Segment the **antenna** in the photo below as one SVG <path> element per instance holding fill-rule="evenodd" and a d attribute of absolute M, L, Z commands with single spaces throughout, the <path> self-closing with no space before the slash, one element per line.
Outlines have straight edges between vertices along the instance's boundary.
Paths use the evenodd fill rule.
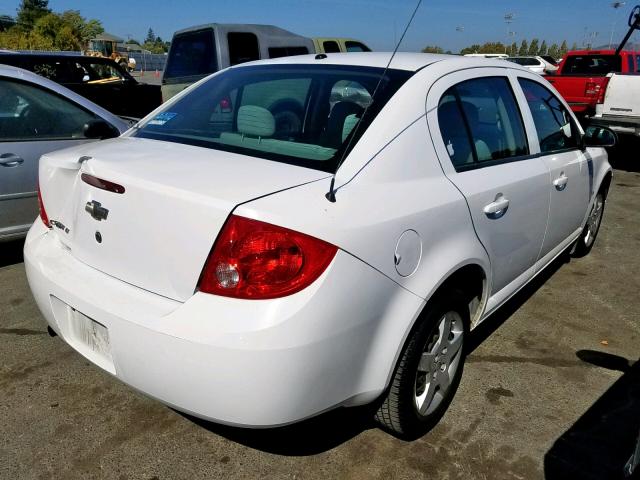
<path fill-rule="evenodd" d="M 371 101 L 362 114 L 361 118 L 364 118 L 369 108 L 375 101 L 376 94 L 388 70 L 390 65 L 412 22 L 423 0 L 418 0 L 417 4 L 399 40 L 396 45 L 390 58 L 377 83 L 371 96 Z M 362 123 L 358 122 L 354 130 L 350 135 L 349 141 L 347 145 L 344 149 L 331 180 L 329 192 L 325 195 L 328 200 L 333 203 L 336 201 L 335 179 L 336 179 L 337 172 L 344 161 L 357 131 Z"/>

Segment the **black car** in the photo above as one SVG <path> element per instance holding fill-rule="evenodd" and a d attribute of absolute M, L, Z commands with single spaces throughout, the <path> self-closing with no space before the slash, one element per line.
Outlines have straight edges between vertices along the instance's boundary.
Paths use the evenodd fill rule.
<path fill-rule="evenodd" d="M 111 59 L 97 57 L 73 55 L 39 54 L 17 53 L 0 53 L 0 63 L 10 65 L 32 71 L 63 85 L 117 115 L 138 118 L 143 117 L 162 103 L 160 86 L 139 83 L 124 69 Z"/>

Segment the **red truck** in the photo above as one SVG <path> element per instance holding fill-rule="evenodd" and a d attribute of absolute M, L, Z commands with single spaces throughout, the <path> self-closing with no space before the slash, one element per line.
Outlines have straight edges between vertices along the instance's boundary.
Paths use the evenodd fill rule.
<path fill-rule="evenodd" d="M 595 113 L 596 105 L 604 101 L 604 96 L 609 79 L 606 74 L 613 73 L 640 73 L 640 52 L 634 51 L 622 51 L 618 53 L 614 50 L 578 50 L 568 52 L 555 75 L 545 77 L 556 88 L 569 104 L 574 112 L 581 117 L 591 116 Z"/>

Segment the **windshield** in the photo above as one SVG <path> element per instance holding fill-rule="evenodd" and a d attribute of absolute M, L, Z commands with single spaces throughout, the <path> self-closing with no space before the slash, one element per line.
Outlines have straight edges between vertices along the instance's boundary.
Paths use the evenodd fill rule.
<path fill-rule="evenodd" d="M 570 75 L 604 75 L 613 72 L 621 72 L 621 57 L 618 55 L 576 55 L 567 57 L 564 64 L 562 73 Z"/>
<path fill-rule="evenodd" d="M 376 68 L 326 65 L 302 65 L 273 65 L 233 68 L 214 76 L 194 90 L 147 121 L 137 131 L 134 136 L 199 146 L 237 153 L 333 172 L 346 150 L 355 143 L 388 100 L 413 73 L 388 69 L 373 102 L 372 94 L 384 70 Z"/>

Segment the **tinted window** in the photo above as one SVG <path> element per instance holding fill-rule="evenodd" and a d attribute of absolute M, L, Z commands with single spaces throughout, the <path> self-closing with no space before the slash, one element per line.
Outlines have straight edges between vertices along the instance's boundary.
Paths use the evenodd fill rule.
<path fill-rule="evenodd" d="M 634 59 L 635 58 L 631 55 L 627 55 L 627 59 L 628 67 L 627 71 L 630 72 L 635 72 Z"/>
<path fill-rule="evenodd" d="M 27 141 L 84 138 L 84 124 L 98 117 L 63 98 L 55 94 L 31 85 L 6 79 L 0 79 L 0 141 Z"/>
<path fill-rule="evenodd" d="M 339 53 L 340 49 L 338 43 L 334 41 L 324 41 L 323 44 L 323 48 L 325 53 Z"/>
<path fill-rule="evenodd" d="M 515 99 L 507 79 L 500 77 L 472 79 L 461 83 L 449 89 L 440 100 L 438 111 L 440 130 L 449 155 L 456 169 L 474 168 L 479 163 L 488 162 L 526 155 L 529 151 L 522 119 Z"/>
<path fill-rule="evenodd" d="M 200 76 L 205 76 L 216 71 L 217 67 L 216 55 L 213 38 L 213 30 L 208 29 L 200 31 L 185 33 L 174 37 L 170 50 L 164 75 L 164 79 Z"/>
<path fill-rule="evenodd" d="M 309 54 L 307 47 L 270 47 L 268 50 L 270 58 L 276 58 L 290 56 Z"/>
<path fill-rule="evenodd" d="M 260 59 L 258 40 L 255 34 L 247 32 L 228 32 L 229 56 L 230 65 L 235 65 Z"/>
<path fill-rule="evenodd" d="M 143 124 L 136 136 L 223 150 L 332 172 L 347 149 L 354 145 L 370 123 L 387 101 L 413 73 L 388 69 L 372 104 L 370 98 L 384 69 L 346 66 L 316 65 L 272 65 L 231 69 L 212 78 Z M 367 110 L 360 101 L 368 98 L 371 105 Z"/>
<path fill-rule="evenodd" d="M 516 57 L 512 58 L 508 58 L 509 61 L 516 63 L 523 66 L 540 66 L 541 64 L 538 60 L 533 58 L 519 57 Z"/>
<path fill-rule="evenodd" d="M 350 41 L 346 41 L 345 44 L 347 52 L 368 52 L 371 50 L 370 49 L 361 43 L 359 42 Z"/>
<path fill-rule="evenodd" d="M 584 55 L 582 56 L 576 55 L 574 56 L 569 56 L 565 59 L 562 73 L 566 75 L 577 74 L 591 75 L 606 74 L 612 72 L 621 72 L 621 57 L 614 55 Z"/>
<path fill-rule="evenodd" d="M 539 140 L 541 151 L 546 152 L 577 148 L 579 144 L 579 132 L 574 124 L 568 111 L 558 99 L 546 88 L 537 82 L 520 78 L 519 82 L 523 90 L 532 114 Z"/>

